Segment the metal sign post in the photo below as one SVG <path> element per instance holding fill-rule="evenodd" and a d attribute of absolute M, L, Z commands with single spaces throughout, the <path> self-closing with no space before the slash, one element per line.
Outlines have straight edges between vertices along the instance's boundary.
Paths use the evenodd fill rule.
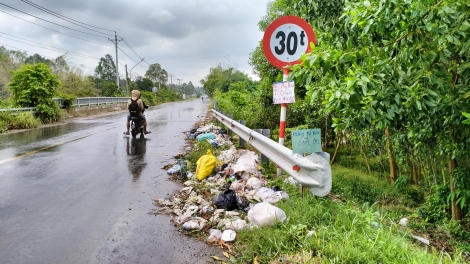
<path fill-rule="evenodd" d="M 273 21 L 266 29 L 263 39 L 263 48 L 265 56 L 272 65 L 276 67 L 284 70 L 283 75 L 283 82 L 288 82 L 289 69 L 285 68 L 287 66 L 291 66 L 300 63 L 300 58 L 303 54 L 311 51 L 310 43 L 316 43 L 315 33 L 309 24 L 304 20 L 295 16 L 284 16 Z M 292 102 L 285 98 L 285 101 L 281 100 L 280 128 L 279 129 L 279 144 L 284 145 L 284 138 L 286 119 L 286 115 L 287 103 Z M 281 176 L 282 172 L 278 165 L 277 176 Z"/>

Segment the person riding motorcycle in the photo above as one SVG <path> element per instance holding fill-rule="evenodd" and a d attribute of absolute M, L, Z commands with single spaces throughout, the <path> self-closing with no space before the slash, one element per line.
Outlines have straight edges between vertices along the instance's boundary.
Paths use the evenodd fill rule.
<path fill-rule="evenodd" d="M 144 127 L 144 133 L 147 134 L 151 133 L 151 132 L 147 130 L 147 122 L 144 114 L 145 109 L 148 109 L 148 105 L 147 107 L 144 102 L 140 99 L 140 92 L 137 90 L 132 90 L 131 94 L 132 96 L 132 101 L 130 98 L 128 101 L 127 107 L 129 111 L 129 106 L 133 100 L 137 102 L 139 110 L 139 117 L 143 120 L 142 123 Z M 129 135 L 130 123 L 131 117 L 130 113 L 128 114 L 126 124 L 127 132 L 124 132 L 125 135 Z"/>

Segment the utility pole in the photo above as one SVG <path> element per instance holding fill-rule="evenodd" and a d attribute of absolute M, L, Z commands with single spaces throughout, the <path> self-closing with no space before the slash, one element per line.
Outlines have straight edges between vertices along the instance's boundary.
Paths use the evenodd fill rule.
<path fill-rule="evenodd" d="M 181 86 L 180 83 L 182 79 L 177 79 L 179 83 L 178 85 L 181 90 Z"/>
<path fill-rule="evenodd" d="M 169 75 L 170 79 L 170 88 L 172 84 L 172 78 L 175 76 L 172 74 Z"/>
<path fill-rule="evenodd" d="M 125 94 L 129 95 L 129 80 L 127 68 L 127 64 L 125 64 L 126 76 L 127 93 Z"/>
<path fill-rule="evenodd" d="M 118 42 L 123 40 L 123 38 L 118 39 L 117 37 L 117 33 L 115 30 L 115 36 L 114 40 L 109 38 L 107 39 L 115 44 L 116 58 L 116 82 L 119 92 L 119 78 L 118 61 Z"/>

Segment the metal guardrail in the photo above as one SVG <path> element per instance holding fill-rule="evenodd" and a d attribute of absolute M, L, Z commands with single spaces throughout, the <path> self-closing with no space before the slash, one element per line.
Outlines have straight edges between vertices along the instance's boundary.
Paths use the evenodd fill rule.
<path fill-rule="evenodd" d="M 14 112 L 31 111 L 35 111 L 35 108 L 33 107 L 27 107 L 25 108 L 10 108 L 0 109 L 0 112 Z"/>
<path fill-rule="evenodd" d="M 292 150 L 250 129 L 231 119 L 212 108 L 212 115 L 239 136 L 249 143 L 255 148 L 285 171 L 303 186 L 309 189 L 314 195 L 322 197 L 327 195 L 331 191 L 332 183 L 332 176 L 331 167 L 329 163 L 329 153 L 313 153 L 305 157 L 292 152 Z"/>
<path fill-rule="evenodd" d="M 72 106 L 80 107 L 83 106 L 102 105 L 122 103 L 127 103 L 130 97 L 85 97 L 81 98 L 78 98 L 74 100 L 73 99 Z M 60 106 L 63 106 L 63 102 L 61 98 L 53 98 L 53 100 L 57 102 Z"/>
<path fill-rule="evenodd" d="M 105 105 L 123 103 L 127 103 L 129 98 L 130 97 L 85 97 L 81 98 L 78 98 L 72 101 L 72 107 L 77 107 L 97 105 Z M 35 107 L 26 107 L 24 108 L 10 108 L 0 109 L 0 112 L 5 112 L 9 111 L 10 112 L 35 111 Z M 51 98 L 58 103 L 60 107 L 65 108 L 63 100 L 60 98 Z"/>

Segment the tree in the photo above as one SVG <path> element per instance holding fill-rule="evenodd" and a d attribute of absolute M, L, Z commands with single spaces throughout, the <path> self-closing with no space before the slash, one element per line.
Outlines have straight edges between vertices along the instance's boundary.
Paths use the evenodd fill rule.
<path fill-rule="evenodd" d="M 244 73 L 232 67 L 224 68 L 220 63 L 217 67 L 211 68 L 209 74 L 203 79 L 200 82 L 204 87 L 208 95 L 212 97 L 216 90 L 220 90 L 222 92 L 228 92 L 231 83 L 240 82 L 252 83 L 252 80 Z"/>
<path fill-rule="evenodd" d="M 99 81 L 112 82 L 116 83 L 116 68 L 115 64 L 111 55 L 107 54 L 106 53 L 105 57 L 102 57 L 99 62 L 97 67 L 95 69 L 95 80 Z"/>
<path fill-rule="evenodd" d="M 27 64 L 32 64 L 43 63 L 49 66 L 51 66 L 55 63 L 49 59 L 46 58 L 36 53 L 35 54 L 26 58 L 24 62 Z"/>
<path fill-rule="evenodd" d="M 94 88 L 94 84 L 92 80 L 86 76 L 85 77 L 80 69 L 74 69 L 66 73 L 58 76 L 61 82 L 61 85 L 58 91 L 65 94 L 74 95 L 77 97 L 88 97 L 97 96 L 100 92 Z"/>
<path fill-rule="evenodd" d="M 334 125 L 337 130 L 345 130 L 350 133 L 359 134 L 372 128 L 383 131 L 390 157 L 390 173 L 392 184 L 394 180 L 393 170 L 397 161 L 393 157 L 397 154 L 409 166 L 414 179 L 419 180 L 420 166 L 425 166 L 427 162 L 418 163 L 436 155 L 442 160 L 447 160 L 449 172 L 453 219 L 461 219 L 460 211 L 470 199 L 465 189 L 465 171 L 469 171 L 467 164 L 470 146 L 470 129 L 462 124 L 464 118 L 462 113 L 470 103 L 470 65 L 468 61 L 470 40 L 470 4 L 464 0 L 444 1 L 375 1 L 346 2 L 343 15 L 333 23 L 324 23 L 323 32 L 316 31 L 320 44 L 302 59 L 303 64 L 294 67 L 294 75 L 306 86 L 312 102 L 323 102 L 322 111 L 334 116 Z"/>
<path fill-rule="evenodd" d="M 157 87 L 167 83 L 168 79 L 168 75 L 167 71 L 162 68 L 160 64 L 156 63 L 152 64 L 151 64 L 145 74 L 145 77 L 153 81 L 154 83 Z"/>
<path fill-rule="evenodd" d="M 101 90 L 100 94 L 101 96 L 110 97 L 118 95 L 119 93 L 117 90 L 118 88 L 116 83 L 112 82 L 100 82 L 98 88 L 99 89 Z"/>
<path fill-rule="evenodd" d="M 71 70 L 66 60 L 65 59 L 65 55 L 64 55 L 57 57 L 54 61 L 52 67 L 54 73 L 59 74 L 65 74 L 69 72 Z"/>
<path fill-rule="evenodd" d="M 152 81 L 150 79 L 139 76 L 140 77 L 137 77 L 135 81 L 136 87 L 139 91 L 146 91 L 151 92 L 154 85 Z"/>
<path fill-rule="evenodd" d="M 56 95 L 57 90 L 60 85 L 60 82 L 57 76 L 51 73 L 51 69 L 44 63 L 33 64 L 35 65 L 28 64 L 23 66 L 12 73 L 12 79 L 8 86 L 12 92 L 14 102 L 18 105 L 24 107 L 35 107 L 40 119 L 44 122 L 50 122 L 58 120 L 60 111 L 58 104 L 52 100 L 53 96 Z"/>

